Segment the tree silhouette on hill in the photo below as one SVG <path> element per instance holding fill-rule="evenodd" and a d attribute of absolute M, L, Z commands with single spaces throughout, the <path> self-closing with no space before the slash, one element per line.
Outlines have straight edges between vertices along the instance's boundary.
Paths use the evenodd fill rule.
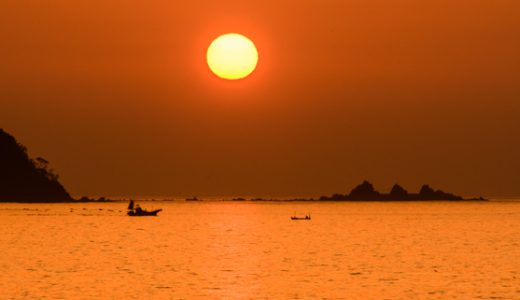
<path fill-rule="evenodd" d="M 59 177 L 53 170 L 49 168 L 49 162 L 43 158 L 32 159 L 28 156 L 26 147 L 17 142 L 13 136 L 0 129 L 0 202 L 64 202 L 73 200 L 59 181 Z"/>

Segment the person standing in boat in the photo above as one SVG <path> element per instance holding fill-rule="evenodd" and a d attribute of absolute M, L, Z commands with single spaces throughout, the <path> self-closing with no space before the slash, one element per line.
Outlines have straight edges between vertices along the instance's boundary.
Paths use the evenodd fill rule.
<path fill-rule="evenodd" d="M 140 206 L 139 204 L 135 204 L 133 200 L 130 200 L 129 206 L 128 207 L 128 211 L 134 213 L 139 213 L 143 212 L 143 210 Z"/>
<path fill-rule="evenodd" d="M 135 212 L 138 213 L 138 214 L 143 212 L 143 211 L 139 204 L 138 203 L 135 207 Z"/>
<path fill-rule="evenodd" d="M 133 211 L 134 209 L 134 201 L 130 199 L 130 202 L 128 208 L 129 211 Z"/>

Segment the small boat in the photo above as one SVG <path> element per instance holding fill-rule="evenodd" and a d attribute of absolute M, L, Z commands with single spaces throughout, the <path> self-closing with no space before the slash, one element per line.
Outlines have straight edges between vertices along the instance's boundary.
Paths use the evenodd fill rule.
<path fill-rule="evenodd" d="M 157 213 L 161 211 L 162 211 L 162 209 L 159 209 L 150 211 L 142 210 L 128 211 L 127 215 L 128 214 L 130 216 L 157 216 Z"/>
<path fill-rule="evenodd" d="M 291 220 L 311 220 L 311 218 L 310 214 L 307 214 L 305 217 L 301 217 L 293 216 L 292 215 Z"/>
<path fill-rule="evenodd" d="M 137 204 L 134 209 L 134 202 L 135 201 L 131 200 L 130 199 L 130 203 L 129 203 L 127 215 L 130 216 L 157 216 L 157 214 L 163 209 L 158 209 L 150 211 L 145 210 L 143 209 L 138 205 Z"/>

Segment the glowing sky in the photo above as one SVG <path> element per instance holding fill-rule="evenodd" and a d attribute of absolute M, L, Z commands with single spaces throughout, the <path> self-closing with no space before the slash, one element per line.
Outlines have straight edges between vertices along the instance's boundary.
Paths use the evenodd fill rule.
<path fill-rule="evenodd" d="M 178 196 L 257 195 L 266 196 L 317 195 L 347 191 L 363 179 L 369 179 L 377 186 L 389 189 L 395 181 L 414 191 L 423 183 L 464 195 L 520 195 L 520 1 L 447 0 L 211 1 L 165 1 L 9 0 L 0 2 L 0 125 L 30 148 L 30 155 L 47 157 L 73 195 L 135 195 Z M 221 81 L 208 70 L 204 53 L 214 37 L 226 32 L 240 32 L 254 41 L 262 58 L 252 76 L 240 82 Z"/>

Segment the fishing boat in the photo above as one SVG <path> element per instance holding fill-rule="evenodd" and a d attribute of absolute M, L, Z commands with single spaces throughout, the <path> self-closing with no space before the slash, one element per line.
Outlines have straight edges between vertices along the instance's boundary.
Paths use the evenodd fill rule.
<path fill-rule="evenodd" d="M 130 216 L 157 216 L 157 214 L 163 209 L 158 209 L 150 211 L 145 210 L 140 207 L 139 205 L 135 205 L 135 208 L 134 205 L 134 201 L 130 199 L 130 203 L 129 203 L 127 215 Z"/>
<path fill-rule="evenodd" d="M 139 210 L 132 211 L 128 211 L 128 215 L 131 216 L 157 216 L 157 213 L 161 211 L 162 211 L 162 209 L 158 209 L 156 210 L 148 211 L 144 210 L 138 211 Z"/>
<path fill-rule="evenodd" d="M 310 214 L 306 214 L 308 215 L 305 215 L 305 217 L 298 217 L 294 215 L 295 216 L 291 216 L 291 220 L 311 220 L 311 218 Z"/>

